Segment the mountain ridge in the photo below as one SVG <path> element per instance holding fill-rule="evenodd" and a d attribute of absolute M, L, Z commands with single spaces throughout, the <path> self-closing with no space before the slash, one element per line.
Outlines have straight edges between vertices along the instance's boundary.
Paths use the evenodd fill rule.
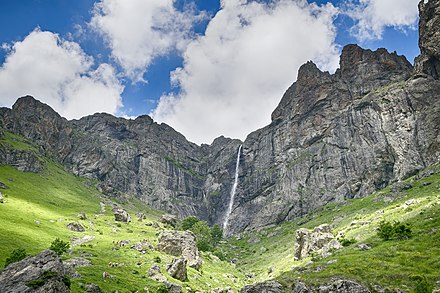
<path fill-rule="evenodd" d="M 107 114 L 96 114 L 68 122 L 49 107 L 30 97 L 20 98 L 11 109 L 0 108 L 0 121 L 4 129 L 23 136 L 37 144 L 42 152 L 48 153 L 76 175 L 100 180 L 100 191 L 112 197 L 135 196 L 153 207 L 177 214 L 181 217 L 195 215 L 213 224 L 221 224 L 225 218 L 235 171 L 236 155 L 239 145 L 243 145 L 239 169 L 239 182 L 230 220 L 232 234 L 293 219 L 326 204 L 364 196 L 393 182 L 407 178 L 425 167 L 439 163 L 440 151 L 439 125 L 440 117 L 440 84 L 438 80 L 439 38 L 435 25 L 440 17 L 439 0 L 431 0 L 426 3 L 420 2 L 420 42 L 421 54 L 416 60 L 414 68 L 404 57 L 381 49 L 374 51 L 363 49 L 356 45 L 346 45 L 342 51 L 339 69 L 333 74 L 320 71 L 313 62 L 308 62 L 299 69 L 297 80 L 286 92 L 272 115 L 272 122 L 267 126 L 250 133 L 244 141 L 220 137 L 211 144 L 198 146 L 166 124 L 157 124 L 149 116 L 141 116 L 134 120 L 127 120 Z"/>

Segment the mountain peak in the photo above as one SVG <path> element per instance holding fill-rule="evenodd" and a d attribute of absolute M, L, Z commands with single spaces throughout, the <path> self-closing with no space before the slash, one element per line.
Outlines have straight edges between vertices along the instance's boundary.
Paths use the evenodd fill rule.
<path fill-rule="evenodd" d="M 422 54 L 416 58 L 415 63 L 416 72 L 431 75 L 436 79 L 440 79 L 440 35 L 439 31 L 440 23 L 440 0 L 431 0 L 427 1 L 423 0 L 419 2 L 419 46 Z"/>
<path fill-rule="evenodd" d="M 344 47 L 340 59 L 340 67 L 337 71 L 337 75 L 344 79 L 349 81 L 355 78 L 367 78 L 385 73 L 393 72 L 393 74 L 400 73 L 406 73 L 412 70 L 412 66 L 405 56 L 399 56 L 396 52 L 390 53 L 384 48 L 380 48 L 375 51 L 364 49 L 355 44 L 349 44 Z"/>

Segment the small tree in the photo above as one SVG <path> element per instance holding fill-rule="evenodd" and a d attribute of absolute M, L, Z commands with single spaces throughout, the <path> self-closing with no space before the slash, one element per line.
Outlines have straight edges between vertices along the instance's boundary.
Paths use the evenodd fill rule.
<path fill-rule="evenodd" d="M 213 247 L 210 243 L 203 239 L 199 239 L 198 241 L 197 239 L 196 245 L 198 249 L 198 250 L 203 251 L 213 251 Z"/>
<path fill-rule="evenodd" d="M 202 240 L 208 243 L 212 243 L 212 238 L 210 228 L 207 223 L 208 222 L 202 221 L 198 221 L 200 222 L 195 223 L 191 229 L 191 231 L 195 234 L 197 239 L 200 240 Z"/>
<path fill-rule="evenodd" d="M 201 220 L 194 216 L 191 216 L 187 217 L 181 221 L 180 225 L 179 225 L 181 230 L 191 230 L 191 229 L 197 222 L 201 221 Z"/>
<path fill-rule="evenodd" d="M 214 246 L 218 246 L 217 245 L 221 240 L 223 236 L 223 233 L 221 229 L 218 224 L 216 224 L 211 228 L 211 232 L 212 242 Z"/>
<path fill-rule="evenodd" d="M 379 223 L 379 227 L 377 229 L 378 236 L 384 240 L 399 239 L 399 240 L 406 239 L 410 238 L 412 233 L 410 226 L 408 223 L 401 223 L 398 221 L 394 221 L 396 222 L 392 223 L 385 221 L 383 221 Z"/>
<path fill-rule="evenodd" d="M 69 242 L 65 242 L 58 238 L 56 238 L 51 244 L 50 248 L 48 248 L 58 254 L 60 256 L 65 253 L 66 253 L 70 246 L 70 244 Z"/>
<path fill-rule="evenodd" d="M 405 223 L 395 222 L 393 226 L 395 238 L 400 239 L 398 240 L 408 239 L 411 237 L 412 233 L 410 226 L 408 223 Z"/>
<path fill-rule="evenodd" d="M 6 258 L 5 265 L 6 268 L 9 264 L 17 262 L 23 260 L 27 255 L 26 250 L 23 248 L 19 248 L 13 250 L 8 258 Z"/>
<path fill-rule="evenodd" d="M 382 221 L 379 223 L 379 227 L 377 229 L 377 233 L 380 238 L 386 241 L 391 239 L 393 236 L 393 227 L 391 223 L 386 221 Z"/>

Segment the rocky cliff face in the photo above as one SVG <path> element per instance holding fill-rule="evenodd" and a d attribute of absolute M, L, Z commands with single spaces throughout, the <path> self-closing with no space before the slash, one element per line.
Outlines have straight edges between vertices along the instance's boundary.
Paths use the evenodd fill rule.
<path fill-rule="evenodd" d="M 415 63 L 416 71 L 420 73 L 428 74 L 436 79 L 440 79 L 440 33 L 439 29 L 440 25 L 440 0 L 431 0 L 427 1 L 420 1 L 419 6 L 420 15 L 419 26 L 419 46 L 422 54 L 417 58 Z"/>
<path fill-rule="evenodd" d="M 237 151 L 241 143 L 244 149 L 240 155 L 239 183 L 230 220 L 230 232 L 237 232 L 279 222 L 297 217 L 327 203 L 363 196 L 392 182 L 406 178 L 426 166 L 439 163 L 440 153 L 439 127 L 440 123 L 439 37 L 438 28 L 440 0 L 420 2 L 421 56 L 417 58 L 415 71 L 405 57 L 379 49 L 375 51 L 363 49 L 356 45 L 347 45 L 342 52 L 339 69 L 333 74 L 322 72 L 310 61 L 300 68 L 297 81 L 286 91 L 279 105 L 273 112 L 271 124 L 250 134 L 244 143 L 223 137 L 216 139 L 212 145 L 196 146 L 166 124 L 156 124 L 149 116 L 141 116 L 134 120 L 126 120 L 106 114 L 97 114 L 68 122 L 47 106 L 29 97 L 20 98 L 11 109 L 0 109 L 0 124 L 5 129 L 34 141 L 44 153 L 51 155 L 77 175 L 99 179 L 101 191 L 109 196 L 135 196 L 155 207 L 183 216 L 196 215 L 212 223 L 223 223 L 234 178 Z"/>
<path fill-rule="evenodd" d="M 149 116 L 141 116 L 134 120 L 128 120 L 101 113 L 86 117 L 79 120 L 68 121 L 60 116 L 48 106 L 28 96 L 17 100 L 12 109 L 1 108 L 1 122 L 5 130 L 18 134 L 34 142 L 42 153 L 52 156 L 69 170 L 77 175 L 89 178 L 98 179 L 101 183 L 99 187 L 104 194 L 117 197 L 136 196 L 154 207 L 184 216 L 197 215 L 212 222 L 221 221 L 227 202 L 234 171 L 230 165 L 236 152 L 236 147 L 241 141 L 222 138 L 217 138 L 211 146 L 204 145 L 200 147 L 186 140 L 184 136 L 165 124 L 156 124 Z M 2 146 L 0 150 L 0 158 L 3 163 L 20 166 L 22 171 L 39 171 L 26 166 L 32 165 L 31 160 L 23 160 L 22 157 L 36 157 L 32 152 L 25 152 L 16 157 L 14 151 Z"/>
<path fill-rule="evenodd" d="M 438 163 L 439 147 L 439 82 L 428 76 L 413 76 L 413 69 L 405 58 L 381 49 L 374 52 L 350 45 L 343 50 L 339 69 L 332 75 L 321 71 L 312 63 L 307 63 L 299 70 L 298 79 L 285 94 L 278 108 L 272 114 L 272 124 L 249 135 L 244 144 L 243 165 L 235 210 L 231 219 L 237 231 L 251 227 L 256 227 L 279 222 L 297 217 L 325 204 L 363 196 L 387 185 L 393 181 L 404 179 L 430 164 Z"/>

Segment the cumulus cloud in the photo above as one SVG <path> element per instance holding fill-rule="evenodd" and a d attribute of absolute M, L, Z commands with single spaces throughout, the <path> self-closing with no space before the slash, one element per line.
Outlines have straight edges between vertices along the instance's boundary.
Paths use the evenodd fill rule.
<path fill-rule="evenodd" d="M 112 0 L 102 0 L 96 4 L 90 24 L 93 29 L 103 36 L 112 52 L 112 56 L 123 69 L 126 75 L 134 81 L 143 81 L 143 75 L 156 57 L 163 56 L 176 49 L 182 51 L 191 35 L 191 29 L 194 23 L 203 18 L 204 14 L 196 14 L 194 8 L 188 7 L 183 11 L 177 10 L 174 5 L 175 0 L 132 0 L 128 1 Z"/>
<path fill-rule="evenodd" d="M 115 113 L 122 104 L 120 95 L 124 88 L 117 79 L 113 68 L 108 64 L 102 64 L 97 68 L 93 70 L 93 60 L 90 56 L 86 55 L 77 43 L 63 40 L 55 33 L 35 29 L 22 41 L 14 43 L 0 69 L 0 105 L 10 107 L 18 97 L 29 94 L 51 106 L 62 115 L 67 118 L 79 118 L 85 115 L 101 112 Z"/>
<path fill-rule="evenodd" d="M 290 0 L 278 0 L 268 3 L 240 0 L 222 0 L 221 9 L 210 22 L 204 35 L 190 42 L 183 54 L 184 66 L 175 70 L 171 75 L 172 82 L 181 89 L 178 95 L 169 94 L 161 97 L 159 104 L 152 114 L 155 120 L 169 124 L 186 135 L 188 139 L 198 143 L 210 143 L 216 136 L 223 135 L 244 139 L 246 135 L 270 122 L 270 115 L 280 100 L 283 93 L 296 78 L 298 67 L 309 60 L 314 60 L 322 69 L 333 70 L 338 66 L 338 50 L 335 44 L 335 29 L 333 23 L 337 10 L 330 4 L 319 6 L 302 1 Z"/>
<path fill-rule="evenodd" d="M 418 4 L 419 0 L 359 0 L 361 1 L 349 3 L 345 8 L 346 14 L 353 18 L 357 23 L 351 30 L 352 34 L 361 42 L 376 39 L 381 39 L 385 27 L 394 27 L 399 29 L 410 28 L 415 29 L 418 15 Z"/>

